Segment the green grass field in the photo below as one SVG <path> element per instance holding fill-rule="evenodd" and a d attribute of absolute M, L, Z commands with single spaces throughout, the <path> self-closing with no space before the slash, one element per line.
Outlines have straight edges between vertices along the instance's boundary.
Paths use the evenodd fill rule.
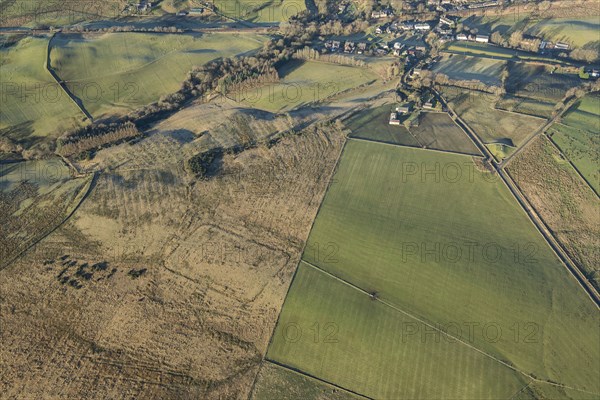
<path fill-rule="evenodd" d="M 54 80 L 45 67 L 48 38 L 44 37 L 27 37 L 10 47 L 0 49 L 1 60 L 0 65 L 0 129 L 2 134 L 14 141 L 28 147 L 48 136 L 59 136 L 64 131 L 70 129 L 83 123 L 85 119 L 84 115 L 75 104 Z"/>
<path fill-rule="evenodd" d="M 379 141 L 387 143 L 419 147 L 420 145 L 414 136 L 402 125 L 397 126 L 389 125 L 389 120 L 390 114 L 394 108 L 394 104 L 386 104 L 377 107 L 369 108 L 362 110 L 345 121 L 345 125 L 352 131 L 350 137 Z"/>
<path fill-rule="evenodd" d="M 470 140 L 466 134 L 446 113 L 430 112 L 422 112 L 420 116 L 418 125 L 409 128 L 410 131 L 422 147 L 433 149 L 452 151 L 466 154 L 481 155 L 474 143 Z"/>
<path fill-rule="evenodd" d="M 555 103 L 551 102 L 546 102 L 538 100 L 527 98 L 508 95 L 504 95 L 495 105 L 495 108 L 502 110 L 510 111 L 533 116 L 543 118 L 550 118 L 554 110 Z"/>
<path fill-rule="evenodd" d="M 520 145 L 525 138 L 537 129 L 542 126 L 544 120 L 526 115 L 521 115 L 500 110 L 494 109 L 496 98 L 491 95 L 484 95 L 471 91 L 465 91 L 453 88 L 448 88 L 443 91 L 448 99 L 450 104 L 458 114 L 481 138 L 486 143 L 491 143 L 506 142 L 507 145 Z"/>
<path fill-rule="evenodd" d="M 531 21 L 528 25 L 526 32 L 528 34 L 538 36 L 554 42 L 558 41 L 567 42 L 579 48 L 592 43 L 597 46 L 599 41 L 598 32 L 600 29 L 600 17 L 595 16 L 580 18 L 550 18 L 537 21 Z"/>
<path fill-rule="evenodd" d="M 189 35 L 139 33 L 113 33 L 93 36 L 71 35 L 60 35 L 52 42 L 51 63 L 58 75 L 67 82 L 72 92 L 82 100 L 85 107 L 96 118 L 124 112 L 159 100 L 161 96 L 174 92 L 179 89 L 188 72 L 194 67 L 221 57 L 227 57 L 248 52 L 259 48 L 266 38 L 256 35 L 215 34 Z"/>
<path fill-rule="evenodd" d="M 292 286 L 284 305 L 267 357 L 369 397 L 380 399 L 437 399 L 446 398 L 465 399 L 508 398 L 526 384 L 526 380 L 510 369 L 461 343 L 446 337 L 438 337 L 433 333 L 428 333 L 426 325 L 378 301 L 374 301 L 366 294 L 336 279 L 301 262 Z"/>
<path fill-rule="evenodd" d="M 563 118 L 563 123 L 558 123 L 553 125 L 550 130 L 552 139 L 559 147 L 564 154 L 575 166 L 587 181 L 594 189 L 598 194 L 600 191 L 600 157 L 598 151 L 600 144 L 600 96 L 596 95 L 589 95 L 580 100 L 569 110 Z"/>
<path fill-rule="evenodd" d="M 512 374 L 502 376 L 498 362 L 476 361 L 480 354 L 458 345 L 454 350 L 443 348 L 430 336 L 405 348 L 396 347 L 407 313 L 465 338 L 465 324 L 476 326 L 467 341 L 478 349 L 540 379 L 557 381 L 578 389 L 600 393 L 600 385 L 595 379 L 600 372 L 600 347 L 599 316 L 593 304 L 553 254 L 505 186 L 487 172 L 481 172 L 470 157 L 436 153 L 375 143 L 349 141 L 346 146 L 333 181 L 317 216 L 303 255 L 304 260 L 370 293 L 387 304 L 374 301 L 367 295 L 319 272 L 302 272 L 309 267 L 301 267 L 287 299 L 268 356 L 277 360 L 372 397 L 392 398 L 399 393 L 410 393 L 404 398 L 467 398 L 507 398 L 503 390 L 516 383 Z M 305 332 L 315 323 L 337 323 L 339 343 L 316 342 L 308 333 L 296 342 L 282 336 L 288 324 L 295 323 Z M 462 379 L 476 371 L 477 378 L 466 379 L 471 385 L 461 385 Z M 458 377 L 449 371 L 461 371 L 464 375 Z M 430 392 L 417 392 L 424 387 Z"/>
<path fill-rule="evenodd" d="M 574 18 L 560 18 L 528 19 L 531 14 L 524 12 L 512 14 L 507 14 L 499 16 L 473 16 L 463 21 L 465 25 L 471 28 L 477 28 L 482 34 L 490 34 L 496 30 L 506 36 L 517 30 L 523 31 L 528 35 L 536 36 L 553 42 L 560 41 L 571 43 L 573 45 L 579 47 L 598 41 L 598 35 L 597 33 L 600 28 L 600 18 L 597 16 L 593 16 Z"/>
<path fill-rule="evenodd" d="M 374 70 L 367 68 L 340 65 L 322 62 L 292 60 L 279 69 L 281 81 L 277 83 L 263 86 L 251 91 L 242 103 L 255 108 L 273 112 L 281 112 L 322 101 L 338 93 L 375 81 L 378 77 Z"/>
<path fill-rule="evenodd" d="M 504 61 L 498 61 L 482 58 L 458 55 L 456 54 L 444 54 L 439 62 L 434 65 L 433 72 L 440 73 L 447 75 L 451 80 L 475 80 L 480 81 L 487 85 L 501 86 L 501 74 L 506 64 Z"/>
<path fill-rule="evenodd" d="M 217 0 L 213 3 L 217 6 L 217 11 L 229 17 L 246 20 L 257 23 L 287 21 L 291 17 L 307 9 L 304 1 L 298 0 L 262 0 L 258 1 L 248 0 L 236 0 L 232 1 L 224 0 Z"/>
<path fill-rule="evenodd" d="M 548 62 L 556 64 L 567 64 L 569 63 L 563 60 L 558 60 L 552 57 L 540 54 L 527 52 L 519 50 L 499 47 L 490 44 L 473 42 L 455 41 L 453 42 L 448 42 L 443 49 L 444 52 L 449 53 L 466 56 L 472 56 L 485 58 L 489 58 L 494 60 L 531 61 L 537 61 Z"/>
<path fill-rule="evenodd" d="M 523 63 L 511 63 L 509 65 L 509 76 L 506 83 L 506 89 L 509 94 L 543 101 L 556 103 L 562 99 L 568 90 L 581 84 L 579 77 L 575 74 L 569 74 L 553 73 L 543 66 L 528 65 Z"/>

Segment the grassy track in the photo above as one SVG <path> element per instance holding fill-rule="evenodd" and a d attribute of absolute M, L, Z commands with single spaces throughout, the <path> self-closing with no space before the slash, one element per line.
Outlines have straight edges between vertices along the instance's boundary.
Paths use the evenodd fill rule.
<path fill-rule="evenodd" d="M 5 130 L 3 134 L 28 147 L 45 136 L 57 136 L 66 130 L 83 123 L 85 117 L 68 96 L 54 80 L 45 67 L 48 38 L 44 37 L 29 37 L 21 40 L 13 46 L 0 49 L 0 55 L 2 59 L 0 66 L 0 129 Z"/>
<path fill-rule="evenodd" d="M 426 399 L 455 398 L 468 399 L 507 398 L 526 384 L 522 377 L 510 369 L 456 341 L 437 335 L 423 324 L 377 301 L 373 301 L 369 296 L 301 262 L 290 293 L 287 298 L 267 357 L 274 359 L 370 397 L 384 399 Z"/>
<path fill-rule="evenodd" d="M 52 65 L 59 76 L 63 79 L 74 94 L 82 100 L 87 110 L 96 118 L 127 111 L 158 100 L 162 96 L 176 91 L 190 70 L 195 66 L 204 64 L 220 57 L 228 57 L 260 48 L 264 38 L 256 35 L 213 34 L 193 35 L 158 34 L 145 33 L 115 33 L 98 36 L 58 35 L 54 41 L 51 55 Z"/>
<path fill-rule="evenodd" d="M 459 326 L 464 336 L 467 324 L 475 324 L 474 335 L 468 340 L 477 348 L 540 378 L 553 380 L 576 388 L 600 393 L 600 386 L 594 378 L 600 371 L 600 336 L 597 310 L 558 261 L 505 187 L 488 173 L 480 172 L 470 157 L 436 153 L 373 143 L 351 141 L 347 144 L 332 185 L 322 205 L 309 238 L 303 259 L 377 296 L 383 300 L 449 331 Z M 370 393 L 378 387 L 378 367 L 372 366 L 363 371 L 355 370 L 368 359 L 382 357 L 376 365 L 399 365 L 382 361 L 393 353 L 380 336 L 399 331 L 398 326 L 385 325 L 372 332 L 374 310 L 357 308 L 331 283 L 326 295 L 313 293 L 317 283 L 295 284 L 284 308 L 278 333 L 288 321 L 328 322 L 328 318 L 347 318 L 353 327 L 348 340 L 357 340 L 338 353 L 334 346 L 324 343 L 309 351 L 307 341 L 297 345 L 274 341 L 269 352 L 301 369 L 326 374 L 332 382 L 344 386 L 345 379 L 355 379 L 360 393 Z M 440 362 L 421 358 L 411 369 L 432 368 Z M 449 378 L 427 386 L 439 390 L 448 390 L 454 380 Z M 406 380 L 407 390 L 424 386 Z M 360 332 L 370 339 L 365 344 L 358 337 Z M 340 367 L 341 353 L 349 360 Z"/>

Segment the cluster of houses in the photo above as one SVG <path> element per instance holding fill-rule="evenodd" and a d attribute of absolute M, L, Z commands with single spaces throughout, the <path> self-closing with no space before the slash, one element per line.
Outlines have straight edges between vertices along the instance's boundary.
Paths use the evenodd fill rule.
<path fill-rule="evenodd" d="M 144 0 L 140 0 L 138 3 L 134 4 L 130 4 L 125 7 L 124 12 L 127 13 L 145 13 L 150 12 L 153 6 L 152 2 Z"/>
<path fill-rule="evenodd" d="M 404 106 L 400 106 L 395 108 L 395 111 L 392 111 L 390 115 L 389 121 L 389 125 L 401 125 L 400 118 L 402 115 L 410 114 L 410 105 L 406 105 Z"/>
<path fill-rule="evenodd" d="M 501 5 L 501 1 L 495 0 L 483 1 L 475 2 L 451 0 L 428 0 L 428 4 L 436 5 L 438 11 L 444 11 L 448 12 L 453 11 L 474 10 L 491 7 L 496 7 Z"/>
<path fill-rule="evenodd" d="M 472 41 L 482 43 L 489 43 L 489 36 L 487 35 L 476 35 L 460 33 L 456 35 L 456 40 L 459 41 Z"/>
<path fill-rule="evenodd" d="M 405 22 L 403 23 L 390 23 L 384 24 L 376 28 L 375 32 L 378 34 L 388 33 L 392 33 L 400 31 L 420 31 L 422 32 L 431 30 L 431 25 L 428 23 L 423 23 Z"/>
<path fill-rule="evenodd" d="M 331 40 L 325 42 L 325 50 L 332 52 L 338 52 L 342 51 L 345 53 L 353 53 L 362 54 L 366 51 L 367 47 L 367 43 L 363 42 L 357 42 L 349 41 L 343 42 L 343 46 L 341 41 Z"/>

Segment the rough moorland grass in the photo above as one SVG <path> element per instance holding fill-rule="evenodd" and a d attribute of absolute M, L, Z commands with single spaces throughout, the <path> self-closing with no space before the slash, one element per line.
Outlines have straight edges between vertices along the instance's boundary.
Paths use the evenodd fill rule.
<path fill-rule="evenodd" d="M 450 79 L 457 80 L 475 80 L 480 81 L 488 85 L 500 86 L 501 82 L 501 74 L 507 62 L 502 61 L 498 61 L 482 58 L 466 56 L 462 56 L 457 54 L 445 54 L 440 61 L 435 64 L 433 71 L 447 75 Z"/>
<path fill-rule="evenodd" d="M 246 52 L 259 48 L 264 40 L 262 36 L 254 35 L 216 34 L 192 35 L 158 34 L 150 33 L 114 33 L 94 36 L 70 35 L 60 35 L 52 41 L 51 63 L 62 80 L 68 81 L 68 86 L 82 101 L 87 110 L 95 117 L 100 117 L 137 108 L 158 100 L 162 96 L 178 90 L 187 73 L 195 67 L 221 57 L 227 57 Z"/>
<path fill-rule="evenodd" d="M 450 329 L 457 323 L 465 333 L 464 323 L 476 323 L 478 327 L 472 340 L 474 346 L 541 378 L 557 381 L 576 388 L 600 393 L 600 385 L 595 379 L 600 371 L 600 347 L 599 316 L 592 302 L 560 263 L 504 185 L 489 173 L 480 172 L 470 157 L 437 153 L 384 144 L 350 141 L 346 146 L 336 174 L 313 226 L 302 258 L 402 309 Z M 357 356 L 372 357 L 380 351 L 386 353 L 374 335 L 373 343 L 356 349 Z M 348 304 L 343 304 L 338 311 L 325 314 L 331 317 L 339 313 L 355 322 L 358 316 Z M 360 384 L 373 384 L 377 376 L 353 374 Z M 335 302 L 340 297 L 332 289 L 323 301 Z M 485 333 L 491 323 L 502 334 L 490 336 L 492 331 Z M 356 329 L 369 329 L 369 323 L 354 323 Z M 318 349 L 326 354 L 332 346 L 323 345 Z M 430 368 L 426 361 L 411 368 Z M 316 358 L 317 366 L 327 356 Z M 290 319 L 300 311 L 293 309 Z M 519 332 L 516 340 L 512 329 Z"/>
<path fill-rule="evenodd" d="M 600 143 L 600 96 L 597 94 L 588 95 L 581 99 L 563 116 L 562 123 L 554 124 L 551 129 L 552 139 L 575 166 L 593 188 L 598 193 L 600 189 L 600 157 L 598 150 Z"/>
<path fill-rule="evenodd" d="M 2 134 L 7 136 L 16 141 L 28 145 L 38 137 L 60 135 L 63 131 L 83 123 L 85 117 L 78 108 L 54 80 L 45 67 L 48 38 L 44 37 L 27 37 L 10 47 L 0 49 L 1 60 L 0 65 L 0 129 L 5 130 Z"/>
<path fill-rule="evenodd" d="M 508 398 L 527 384 L 525 377 L 467 346 L 440 334 L 426 325 L 378 301 L 372 300 L 370 296 L 306 264 L 301 262 L 279 319 L 267 357 L 369 397 L 380 399 L 489 399 Z"/>
<path fill-rule="evenodd" d="M 600 288 L 600 244 L 597 239 L 600 235 L 600 200 L 578 175 L 569 163 L 562 159 L 559 152 L 546 138 L 542 137 L 527 147 L 523 153 L 518 156 L 510 166 L 509 170 L 522 190 L 567 250 L 571 257 L 586 271 L 586 275 Z"/>
<path fill-rule="evenodd" d="M 338 389 L 333 386 L 329 385 L 307 376 L 271 363 L 265 362 L 262 366 L 256 382 L 252 397 L 253 400 L 295 400 L 299 399 L 308 400 L 354 400 L 363 398 L 349 392 Z"/>
<path fill-rule="evenodd" d="M 281 112 L 312 103 L 323 101 L 333 95 L 375 81 L 378 77 L 375 71 L 369 68 L 348 66 L 322 62 L 292 60 L 286 64 L 278 71 L 282 79 L 279 83 L 264 85 L 250 92 L 243 103 L 256 108 L 274 112 Z"/>
<path fill-rule="evenodd" d="M 444 92 L 448 97 L 450 104 L 464 121 L 479 135 L 484 142 L 488 143 L 503 142 L 508 139 L 516 146 L 520 145 L 525 138 L 539 128 L 543 124 L 543 120 L 535 117 L 506 112 L 501 110 L 494 109 L 495 98 L 490 95 L 483 95 L 476 92 L 469 92 L 448 88 Z"/>
<path fill-rule="evenodd" d="M 233 18 L 246 20 L 254 22 L 280 22 L 289 20 L 289 18 L 305 10 L 306 6 L 305 2 L 301 0 L 261 0 L 257 1 L 251 0 L 216 0 L 214 3 L 217 7 L 218 12 Z"/>

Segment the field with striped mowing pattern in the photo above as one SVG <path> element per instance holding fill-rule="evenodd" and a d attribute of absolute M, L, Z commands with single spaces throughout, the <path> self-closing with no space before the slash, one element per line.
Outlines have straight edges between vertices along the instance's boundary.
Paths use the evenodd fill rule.
<path fill-rule="evenodd" d="M 460 335 L 475 347 L 496 358 L 510 363 L 523 372 L 583 390 L 600 393 L 600 387 L 595 379 L 600 371 L 600 336 L 597 310 L 556 258 L 502 183 L 488 173 L 480 172 L 470 157 L 444 154 L 381 144 L 349 141 L 346 147 L 335 177 L 314 224 L 303 259 L 359 287 L 397 308 L 456 333 L 455 323 L 461 327 Z M 387 371 L 393 364 L 412 359 L 407 355 L 397 357 L 395 348 L 382 346 L 387 335 L 399 335 L 403 316 L 394 312 L 382 319 L 387 324 L 374 329 L 373 310 L 356 306 L 342 294 L 341 286 L 332 281 L 321 295 L 315 281 L 305 286 L 301 273 L 294 283 L 279 324 L 279 331 L 289 322 L 333 321 L 339 324 L 339 336 L 345 347 L 341 350 L 329 343 L 308 344 L 309 338 L 296 343 L 283 340 L 276 334 L 269 355 L 298 368 L 327 376 L 335 383 L 355 381 L 354 387 L 363 394 L 381 397 L 394 392 L 377 392 L 379 374 L 355 370 L 357 365 L 373 363 L 367 371 Z M 434 354 L 418 350 L 410 369 L 423 371 L 442 363 Z M 446 374 L 443 379 L 433 380 L 427 390 L 451 391 L 457 377 Z M 422 384 L 408 379 L 401 390 L 417 390 Z M 463 373 L 472 373 L 467 365 L 454 364 Z M 480 398 L 502 398 L 504 394 L 497 392 Z M 483 367 L 472 362 L 476 372 L 484 375 Z M 445 357 L 460 359 L 459 353 L 446 353 Z M 472 337 L 467 335 L 469 324 L 475 324 Z M 367 304 L 379 304 L 363 294 Z M 436 344 L 429 338 L 425 351 Z M 476 384 L 485 385 L 486 377 Z"/>

